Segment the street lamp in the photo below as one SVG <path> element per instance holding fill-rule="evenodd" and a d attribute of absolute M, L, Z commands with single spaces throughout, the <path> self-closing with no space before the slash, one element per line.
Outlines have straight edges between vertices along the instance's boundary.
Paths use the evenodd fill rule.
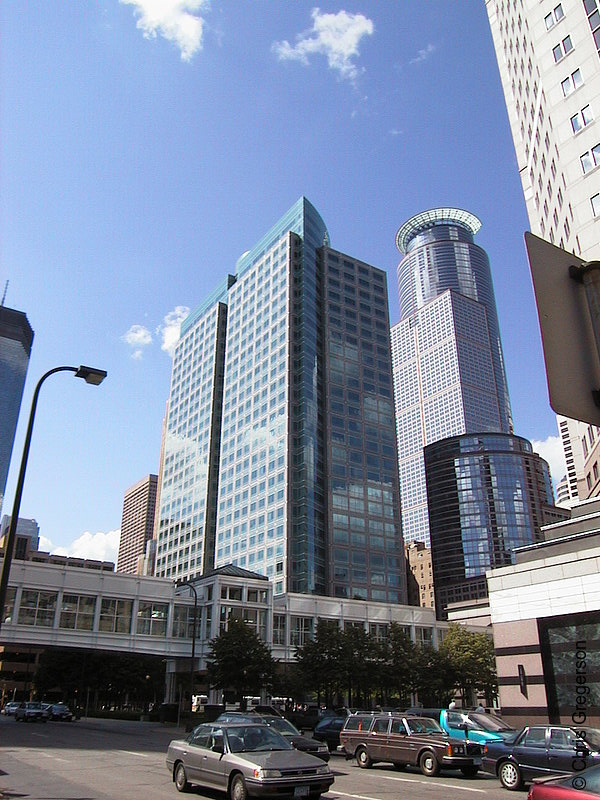
<path fill-rule="evenodd" d="M 189 724 L 191 729 L 192 724 L 193 702 L 194 673 L 195 671 L 195 647 L 196 635 L 198 598 L 197 591 L 194 585 L 187 581 L 177 581 L 177 586 L 186 586 L 194 593 L 194 607 L 192 627 L 192 645 L 191 650 L 190 679 L 190 719 Z"/>
<path fill-rule="evenodd" d="M 66 371 L 73 372 L 76 377 L 84 379 L 86 383 L 93 385 L 99 385 L 107 375 L 107 371 L 84 366 L 75 367 L 67 366 L 60 366 L 47 371 L 39 380 L 34 391 L 22 455 L 20 470 L 15 491 L 12 513 L 4 550 L 4 554 L 0 584 L 0 628 L 3 621 L 10 569 L 12 560 L 22 493 L 35 415 L 40 388 L 44 381 L 51 375 L 57 372 Z"/>

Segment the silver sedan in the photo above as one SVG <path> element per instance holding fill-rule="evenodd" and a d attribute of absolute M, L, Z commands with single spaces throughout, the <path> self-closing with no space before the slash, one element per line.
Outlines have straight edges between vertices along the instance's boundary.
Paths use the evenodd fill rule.
<path fill-rule="evenodd" d="M 333 785 L 334 777 L 328 765 L 319 758 L 296 750 L 275 729 L 263 724 L 206 723 L 198 726 L 184 739 L 171 741 L 168 749 L 166 763 L 178 791 L 187 791 L 192 783 L 228 792 L 229 800 L 247 800 L 248 796 L 316 800 Z"/>

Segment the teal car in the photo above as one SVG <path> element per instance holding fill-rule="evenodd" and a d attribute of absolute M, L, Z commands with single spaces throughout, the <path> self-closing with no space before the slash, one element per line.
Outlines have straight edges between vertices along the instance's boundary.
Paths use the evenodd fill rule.
<path fill-rule="evenodd" d="M 515 730 L 497 715 L 483 712 L 470 711 L 465 709 L 436 709 L 414 708 L 409 710 L 410 714 L 428 717 L 436 720 L 445 732 L 453 738 L 465 737 L 471 742 L 483 744 L 494 741 L 500 741 L 515 734 Z"/>

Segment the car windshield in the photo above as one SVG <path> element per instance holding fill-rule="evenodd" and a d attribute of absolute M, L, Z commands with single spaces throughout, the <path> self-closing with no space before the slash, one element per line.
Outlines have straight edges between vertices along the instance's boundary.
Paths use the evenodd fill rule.
<path fill-rule="evenodd" d="M 585 735 L 585 741 L 588 746 L 592 751 L 599 752 L 600 750 L 600 730 L 595 728 L 584 728 L 583 731 Z"/>
<path fill-rule="evenodd" d="M 279 750 L 289 750 L 294 748 L 276 730 L 266 725 L 238 725 L 227 728 L 227 736 L 230 749 L 232 753 L 238 753 L 264 751 Z"/>
<path fill-rule="evenodd" d="M 265 717 L 264 720 L 268 725 L 285 736 L 297 736 L 301 734 L 296 727 L 287 720 L 281 717 L 274 716 L 272 717 Z"/>
<path fill-rule="evenodd" d="M 512 727 L 503 720 L 496 716 L 491 714 L 481 713 L 469 713 L 468 717 L 468 721 L 473 722 L 480 729 L 492 732 L 501 731 L 507 731 L 512 730 Z"/>
<path fill-rule="evenodd" d="M 443 731 L 437 722 L 431 719 L 423 717 L 424 718 L 411 718 L 406 721 L 409 729 L 411 733 L 442 733 Z"/>

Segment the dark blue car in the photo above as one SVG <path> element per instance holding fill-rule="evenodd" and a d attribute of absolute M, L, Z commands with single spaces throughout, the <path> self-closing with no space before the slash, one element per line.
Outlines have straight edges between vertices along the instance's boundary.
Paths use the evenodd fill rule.
<path fill-rule="evenodd" d="M 514 737 L 500 741 L 487 742 L 482 761 L 482 770 L 497 776 L 504 787 L 510 790 L 518 790 L 524 783 L 540 777 L 576 772 L 596 764 L 600 764 L 600 730 L 592 728 L 575 728 L 550 724 L 528 726 L 517 732 Z"/>

